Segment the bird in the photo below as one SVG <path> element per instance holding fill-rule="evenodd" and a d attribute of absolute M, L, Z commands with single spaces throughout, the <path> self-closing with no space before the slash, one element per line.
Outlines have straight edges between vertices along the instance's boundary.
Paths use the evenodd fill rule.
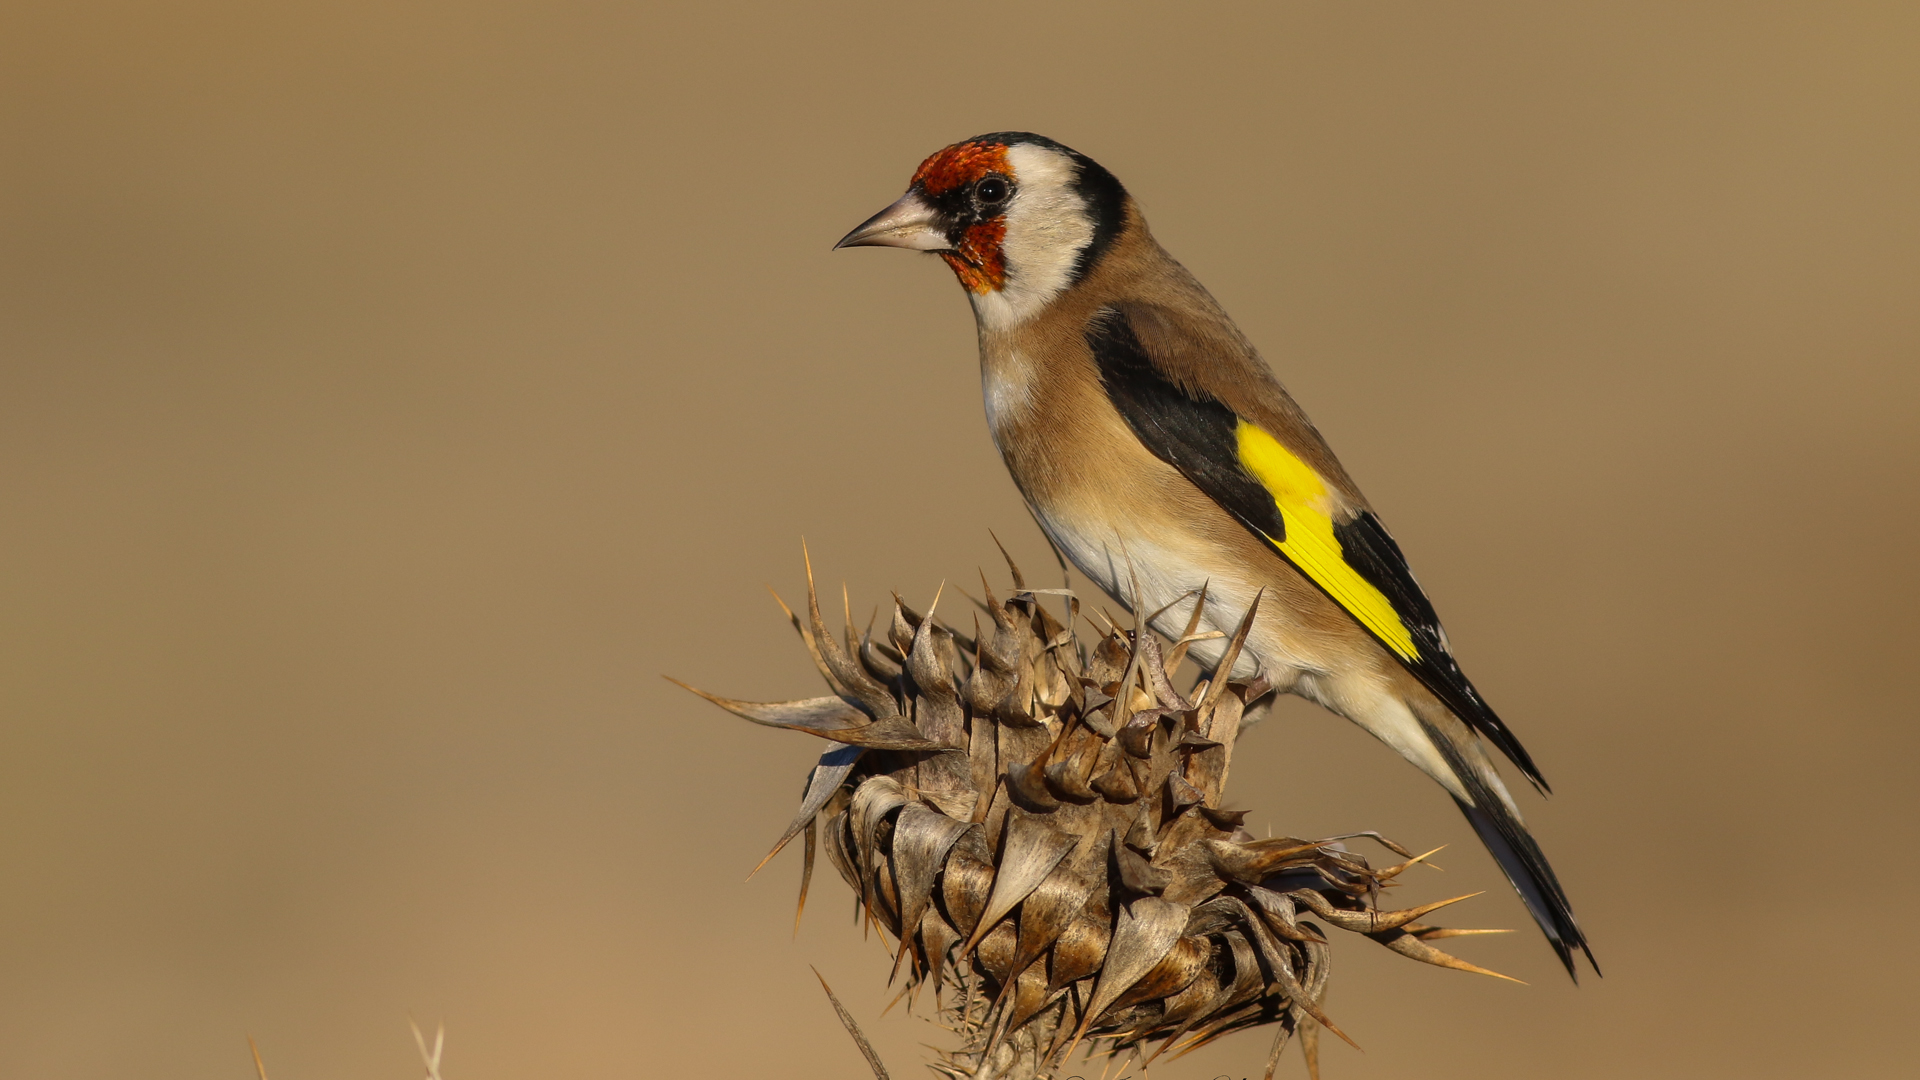
<path fill-rule="evenodd" d="M 937 254 L 960 280 L 976 317 L 987 427 L 1013 480 L 1052 545 L 1104 591 L 1172 638 L 1182 634 L 1197 604 L 1210 628 L 1230 634 L 1257 599 L 1258 611 L 1230 677 L 1258 677 L 1356 723 L 1442 785 L 1471 824 L 1576 982 L 1576 948 L 1599 970 L 1563 889 L 1486 749 L 1490 743 L 1543 795 L 1551 791 L 1531 756 L 1465 675 L 1402 550 L 1314 425 L 1210 292 L 1156 241 L 1135 199 L 1112 173 L 1085 155 L 1040 134 L 1008 131 L 972 137 L 926 157 L 900 198 L 849 232 L 834 247 L 891 247 Z M 1223 661 L 1224 638 L 1197 642 L 1189 654 L 1207 671 Z"/>

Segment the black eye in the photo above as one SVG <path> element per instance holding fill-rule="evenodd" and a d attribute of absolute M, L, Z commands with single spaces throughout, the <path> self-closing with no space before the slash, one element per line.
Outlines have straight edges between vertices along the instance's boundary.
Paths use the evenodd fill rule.
<path fill-rule="evenodd" d="M 977 183 L 975 187 L 976 198 L 984 205 L 994 205 L 1005 201 L 1011 193 L 1011 188 L 1006 179 L 998 176 L 988 176 Z"/>

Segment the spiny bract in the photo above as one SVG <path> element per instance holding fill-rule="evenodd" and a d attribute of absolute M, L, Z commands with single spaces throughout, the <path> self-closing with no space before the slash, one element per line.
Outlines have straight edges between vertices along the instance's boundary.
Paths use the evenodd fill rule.
<path fill-rule="evenodd" d="M 808 732 L 832 742 L 809 778 L 800 810 L 767 858 L 804 833 L 803 907 L 820 823 L 827 852 L 871 920 L 898 941 L 894 972 L 912 992 L 931 984 L 943 1018 L 964 1042 L 933 1066 L 950 1077 L 1013 1080 L 1050 1076 L 1083 1040 L 1109 1053 L 1184 1052 L 1237 1029 L 1278 1024 L 1266 1075 L 1295 1029 L 1316 1074 L 1317 1025 L 1341 1034 L 1322 1011 L 1331 958 L 1320 923 L 1365 935 L 1398 953 L 1441 966 L 1492 974 L 1429 946 L 1431 939 L 1472 932 L 1425 926 L 1416 919 L 1461 897 L 1394 912 L 1376 908 L 1378 889 L 1420 858 L 1370 833 L 1406 861 L 1378 870 L 1335 840 L 1255 839 L 1220 801 L 1244 711 L 1268 691 L 1262 682 L 1201 681 L 1183 696 L 1171 681 L 1195 633 L 1165 647 L 1144 628 L 1108 628 L 1090 650 L 1040 602 L 1046 593 L 1062 597 L 1069 622 L 1079 621 L 1079 602 L 1064 590 L 1029 590 L 1014 567 L 1015 593 L 1004 604 L 986 592 L 991 628 L 970 638 L 897 602 L 884 640 L 848 631 L 844 646 L 824 625 L 809 574 L 807 620 L 789 614 L 834 695 L 767 705 L 701 695 L 756 723 Z M 1218 670 L 1230 671 L 1254 614 L 1248 611 Z"/>

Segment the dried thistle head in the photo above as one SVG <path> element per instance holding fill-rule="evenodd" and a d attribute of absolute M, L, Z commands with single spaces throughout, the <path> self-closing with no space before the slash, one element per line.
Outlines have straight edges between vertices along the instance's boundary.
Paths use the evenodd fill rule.
<path fill-rule="evenodd" d="M 1244 711 L 1269 689 L 1261 682 L 1200 681 L 1183 697 L 1170 677 L 1197 636 L 1203 594 L 1185 636 L 1164 648 L 1142 621 L 1129 631 L 1110 626 L 1088 645 L 1075 631 L 1079 602 L 1062 590 L 1028 590 L 1014 567 L 1015 594 L 1001 603 L 988 588 L 983 606 L 991 624 L 970 637 L 897 601 L 884 635 L 837 638 L 825 625 L 809 575 L 806 620 L 788 612 L 833 695 L 764 705 L 698 694 L 756 723 L 808 732 L 832 742 L 811 774 L 797 815 L 767 857 L 804 834 L 803 909 L 819 831 L 830 860 L 858 896 L 863 917 L 897 941 L 894 975 L 911 995 L 931 986 L 937 1010 L 963 1042 L 932 1067 L 947 1076 L 1002 1080 L 1050 1077 L 1078 1046 L 1109 1054 L 1181 1054 L 1240 1028 L 1276 1025 L 1266 1076 L 1296 1029 L 1313 1071 L 1319 1026 L 1346 1038 L 1322 1010 L 1331 965 L 1326 925 L 1366 936 L 1402 955 L 1447 967 L 1493 974 L 1434 949 L 1429 940 L 1458 933 L 1416 921 L 1459 898 L 1391 912 L 1376 905 L 1381 888 L 1420 858 L 1371 833 L 1404 861 L 1379 870 L 1335 840 L 1255 839 L 1220 801 Z M 1230 671 L 1254 614 L 1249 610 L 1217 670 Z M 1046 592 L 1064 595 L 1065 625 L 1040 602 Z"/>

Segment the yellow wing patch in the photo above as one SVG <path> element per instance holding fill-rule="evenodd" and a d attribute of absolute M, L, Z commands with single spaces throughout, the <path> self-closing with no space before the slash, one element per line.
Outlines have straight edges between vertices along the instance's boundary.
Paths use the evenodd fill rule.
<path fill-rule="evenodd" d="M 1371 632 L 1406 660 L 1417 660 L 1420 654 L 1411 634 L 1386 596 L 1345 561 L 1332 527 L 1331 504 L 1324 480 L 1307 464 L 1263 430 L 1241 418 L 1236 429 L 1239 462 L 1272 494 L 1285 526 L 1285 539 L 1265 538 Z"/>

